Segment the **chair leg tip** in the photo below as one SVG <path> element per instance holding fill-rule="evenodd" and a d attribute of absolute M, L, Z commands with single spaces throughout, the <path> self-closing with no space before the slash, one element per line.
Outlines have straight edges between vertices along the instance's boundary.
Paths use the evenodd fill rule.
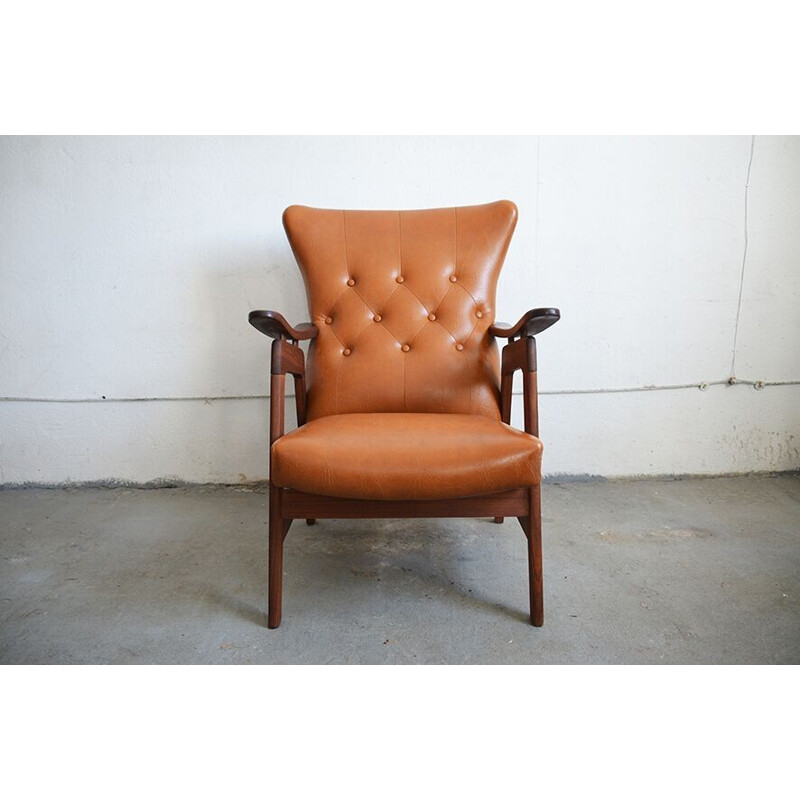
<path fill-rule="evenodd" d="M 502 524 L 504 521 L 504 517 L 494 517 L 493 522 L 496 524 Z"/>
<path fill-rule="evenodd" d="M 310 526 L 315 525 L 317 521 L 316 520 L 316 519 L 315 519 L 310 518 L 306 519 L 306 524 Z"/>

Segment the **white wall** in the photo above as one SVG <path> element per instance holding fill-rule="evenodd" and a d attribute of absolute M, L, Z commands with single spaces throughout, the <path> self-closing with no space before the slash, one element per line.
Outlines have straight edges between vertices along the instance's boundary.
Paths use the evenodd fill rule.
<path fill-rule="evenodd" d="M 498 297 L 499 318 L 511 321 L 533 305 L 559 305 L 564 320 L 540 338 L 541 404 L 546 473 L 610 475 L 709 473 L 800 468 L 800 386 L 724 386 L 615 393 L 568 392 L 722 382 L 730 376 L 745 240 L 745 194 L 751 138 L 443 138 L 429 137 L 99 138 L 5 138 L 0 141 L 0 396 L 0 414 L 0 483 L 160 479 L 233 482 L 266 478 L 267 400 L 246 398 L 267 393 L 268 341 L 246 323 L 252 308 L 278 308 L 293 322 L 306 318 L 303 286 L 281 228 L 280 213 L 290 203 L 356 208 L 417 208 L 513 199 L 520 208 L 520 223 L 505 266 Z M 747 207 L 747 248 L 734 372 L 741 379 L 789 382 L 800 378 L 800 138 L 755 139 Z"/>

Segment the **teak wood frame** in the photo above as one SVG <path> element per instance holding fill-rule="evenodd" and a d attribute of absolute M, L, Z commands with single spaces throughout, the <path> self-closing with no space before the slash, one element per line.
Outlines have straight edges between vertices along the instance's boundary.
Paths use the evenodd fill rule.
<path fill-rule="evenodd" d="M 280 627 L 282 612 L 282 586 L 284 541 L 294 519 L 304 519 L 311 525 L 318 519 L 327 519 L 491 517 L 499 524 L 507 516 L 517 516 L 527 540 L 530 613 L 531 623 L 540 628 L 544 621 L 540 484 L 528 486 L 489 495 L 437 500 L 384 501 L 350 499 L 311 494 L 277 487 L 270 482 L 269 495 L 269 575 L 268 628 Z M 293 328 L 279 313 L 272 311 L 253 311 L 249 317 L 250 324 L 274 339 L 271 352 L 270 429 L 270 463 L 272 444 L 285 433 L 285 386 L 287 373 L 294 378 L 298 426 L 306 422 L 305 358 L 298 341 L 315 339 L 318 329 L 309 322 Z M 489 335 L 508 340 L 502 351 L 500 396 L 501 420 L 510 425 L 513 379 L 515 371 L 522 371 L 525 432 L 538 436 L 538 401 L 536 343 L 535 336 L 561 318 L 558 309 L 529 310 L 514 326 L 496 324 L 490 327 Z"/>

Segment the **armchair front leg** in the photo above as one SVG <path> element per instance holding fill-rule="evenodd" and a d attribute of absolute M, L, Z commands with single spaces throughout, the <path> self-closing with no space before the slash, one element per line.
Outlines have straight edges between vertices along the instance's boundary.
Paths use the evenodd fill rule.
<path fill-rule="evenodd" d="M 538 399 L 536 335 L 557 322 L 561 315 L 558 309 L 547 308 L 528 311 L 514 327 L 495 323 L 489 330 L 490 335 L 507 339 L 509 343 L 503 347 L 501 365 L 501 418 L 504 423 L 510 424 L 513 381 L 514 372 L 522 370 L 524 414 L 524 428 L 526 432 L 538 437 Z M 538 483 L 528 488 L 528 514 L 518 518 L 527 539 L 529 576 L 529 595 L 531 623 L 539 628 L 544 622 L 541 509 L 541 487 Z"/>
<path fill-rule="evenodd" d="M 312 339 L 319 333 L 314 325 L 307 323 L 292 328 L 279 313 L 271 311 L 252 311 L 249 316 L 250 323 L 260 331 L 274 339 L 271 350 L 270 409 L 270 476 L 272 476 L 271 461 L 272 445 L 285 433 L 285 382 L 287 373 L 293 376 L 295 383 L 295 392 L 298 426 L 306 422 L 305 360 L 303 352 L 298 345 L 298 341 Z M 283 543 L 292 520 L 284 520 L 281 511 L 281 492 L 270 479 L 269 500 L 269 592 L 268 627 L 277 628 L 281 623 L 282 605 Z"/>

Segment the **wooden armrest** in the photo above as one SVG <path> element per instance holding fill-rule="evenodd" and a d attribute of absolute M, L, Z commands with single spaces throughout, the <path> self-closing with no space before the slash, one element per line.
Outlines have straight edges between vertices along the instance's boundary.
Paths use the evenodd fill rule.
<path fill-rule="evenodd" d="M 533 337 L 556 323 L 560 318 L 560 310 L 555 308 L 540 308 L 527 311 L 515 325 L 510 326 L 506 323 L 496 323 L 489 328 L 490 335 L 500 338 L 512 339 L 518 336 L 523 337 Z"/>
<path fill-rule="evenodd" d="M 310 322 L 302 323 L 293 328 L 279 312 L 268 310 L 255 310 L 250 312 L 248 317 L 250 324 L 262 333 L 274 339 L 290 339 L 295 341 L 308 340 L 315 338 L 318 332 L 317 328 Z"/>
<path fill-rule="evenodd" d="M 262 333 L 274 339 L 271 354 L 270 425 L 270 444 L 283 435 L 284 425 L 285 379 L 287 374 L 293 375 L 295 385 L 295 397 L 298 425 L 303 425 L 306 420 L 305 360 L 303 350 L 296 344 L 300 341 L 314 339 L 319 331 L 312 323 L 303 323 L 295 327 L 291 326 L 280 313 L 269 310 L 255 310 L 250 312 L 248 317 L 250 324 Z"/>

